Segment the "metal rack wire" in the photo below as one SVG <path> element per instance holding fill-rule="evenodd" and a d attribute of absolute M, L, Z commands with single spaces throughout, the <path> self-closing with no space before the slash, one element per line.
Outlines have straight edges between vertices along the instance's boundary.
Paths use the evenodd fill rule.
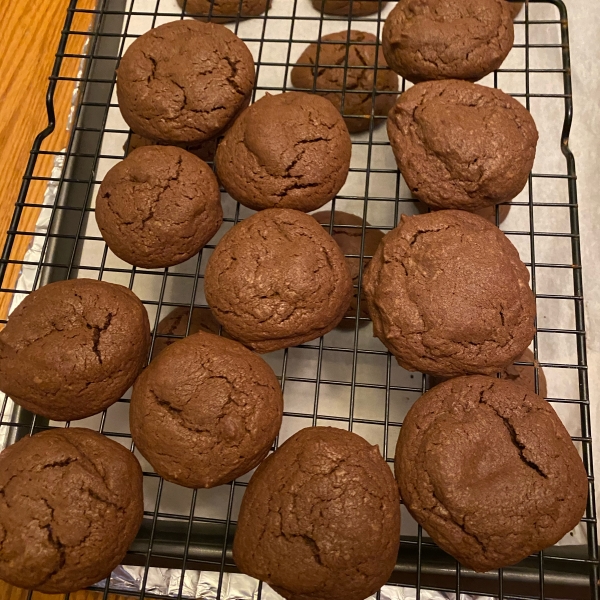
<path fill-rule="evenodd" d="M 552 135 L 540 143 L 541 160 L 537 162 L 525 191 L 511 205 L 511 217 L 501 225 L 530 269 L 532 286 L 538 301 L 538 328 L 533 348 L 538 367 L 543 368 L 555 394 L 549 399 L 569 425 L 573 440 L 580 447 L 589 478 L 589 501 L 576 546 L 556 546 L 513 567 L 482 575 L 465 570 L 431 542 L 403 511 L 402 545 L 390 584 L 415 588 L 417 599 L 423 590 L 484 594 L 501 598 L 598 598 L 598 563 L 584 317 L 575 162 L 567 144 L 573 112 L 567 15 L 563 0 L 529 0 L 516 27 L 518 39 L 504 67 L 485 81 L 520 98 L 529 109 L 552 121 Z M 7 269 L 11 264 L 31 273 L 32 289 L 58 279 L 89 276 L 120 283 L 134 290 L 144 302 L 154 326 L 175 306 L 206 306 L 201 286 L 206 261 L 219 236 L 197 257 L 181 266 L 159 270 L 136 269 L 118 260 L 107 248 L 94 225 L 94 195 L 106 169 L 123 157 L 130 133 L 119 114 L 114 91 L 116 65 L 130 41 L 149 28 L 187 15 L 173 0 L 100 0 L 95 10 L 82 9 L 78 0 L 70 2 L 47 95 L 48 127 L 36 137 L 0 262 L 1 293 L 26 295 L 31 289 L 7 284 Z M 348 428 L 379 444 L 385 458 L 391 462 L 398 432 L 410 404 L 430 385 L 427 377 L 402 371 L 381 344 L 372 338 L 368 320 L 357 319 L 349 329 L 337 330 L 319 340 L 265 357 L 282 380 L 286 409 L 280 441 L 306 425 L 327 424 Z M 145 522 L 127 557 L 127 564 L 145 566 L 141 590 L 131 594 L 138 598 L 159 597 L 146 587 L 149 566 L 219 572 L 217 595 L 220 599 L 225 573 L 235 571 L 231 551 L 236 515 L 249 476 L 214 490 L 191 491 L 163 482 L 139 456 L 145 471 Z M 302 49 L 325 34 L 338 30 L 367 29 L 381 38 L 382 14 L 353 20 L 321 16 L 301 0 L 274 0 L 272 9 L 251 20 L 236 19 L 231 28 L 248 44 L 256 59 L 257 79 L 253 99 L 270 91 L 276 93 L 290 89 L 289 73 Z M 330 207 L 363 216 L 362 229 L 392 230 L 402 213 L 415 213 L 415 204 L 394 164 L 384 128 L 376 126 L 386 117 L 373 117 L 370 131 L 353 137 L 353 161 L 348 182 Z M 68 147 L 58 149 L 46 143 L 55 125 L 53 99 L 57 84 L 75 82 L 79 90 Z M 56 426 L 3 400 L 0 427 L 9 442 L 50 426 Z M 126 445 L 132 445 L 127 422 L 128 401 L 126 397 L 103 414 L 83 422 Z M 41 200 L 32 192 L 34 181 L 54 186 L 56 192 L 44 209 L 48 227 L 41 231 L 25 231 L 21 225 L 24 212 L 38 209 Z M 16 259 L 13 255 L 15 239 L 31 235 L 40 247 L 39 260 Z M 225 231 L 250 213 L 224 195 Z M 91 32 L 73 28 L 75 15 L 88 12 L 95 19 Z M 39 170 L 39 158 L 48 155 L 62 165 L 51 174 Z M 89 35 L 87 49 L 81 53 L 69 52 L 70 40 Z M 74 78 L 64 76 L 64 64 L 81 60 L 80 74 Z M 503 207 L 497 207 L 496 222 L 500 225 Z M 104 598 L 111 590 L 109 580 L 104 587 Z M 343 98 L 357 90 L 342 89 Z"/>

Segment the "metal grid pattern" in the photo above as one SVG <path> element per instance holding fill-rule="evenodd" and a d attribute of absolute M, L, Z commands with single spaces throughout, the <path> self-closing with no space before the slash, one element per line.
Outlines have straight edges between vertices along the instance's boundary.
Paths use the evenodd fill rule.
<path fill-rule="evenodd" d="M 575 535 L 578 545 L 554 547 L 514 567 L 479 576 L 467 570 L 436 548 L 403 508 L 402 542 L 399 560 L 390 584 L 415 588 L 418 599 L 424 589 L 457 594 L 473 592 L 504 598 L 598 598 L 598 562 L 576 185 L 575 162 L 568 146 L 572 109 L 567 14 L 562 0 L 529 0 L 515 27 L 515 46 L 501 70 L 482 81 L 517 96 L 533 113 L 541 133 L 537 159 L 527 187 L 511 204 L 509 214 L 503 219 L 505 207 L 496 208 L 496 222 L 515 244 L 529 269 L 538 305 L 538 328 L 532 351 L 548 379 L 550 400 L 562 417 L 583 457 L 591 485 L 587 512 Z M 114 90 L 117 61 L 134 38 L 152 27 L 187 14 L 174 0 L 100 0 L 95 10 L 92 32 L 72 30 L 73 16 L 84 11 L 76 0 L 71 0 L 48 91 L 49 126 L 35 141 L 0 264 L 1 292 L 25 295 L 30 290 L 5 285 L 7 266 L 13 263 L 32 273 L 33 289 L 60 278 L 93 277 L 129 286 L 144 302 L 154 326 L 176 306 L 206 306 L 202 277 L 208 256 L 224 232 L 251 213 L 223 193 L 225 220 L 221 233 L 195 258 L 174 268 L 155 270 L 136 269 L 119 260 L 108 249 L 99 234 L 93 214 L 97 188 L 108 168 L 123 158 L 130 134 L 118 111 Z M 351 429 L 379 446 L 385 458 L 391 463 L 400 426 L 409 406 L 430 385 L 427 377 L 402 370 L 372 333 L 371 325 L 365 318 L 313 342 L 265 356 L 281 380 L 286 410 L 279 442 L 305 426 L 325 424 Z M 217 597 L 222 597 L 223 573 L 236 570 L 230 554 L 237 512 L 249 475 L 216 490 L 186 490 L 162 481 L 138 453 L 145 472 L 145 522 L 126 562 L 147 567 L 138 598 L 156 597 L 144 588 L 149 566 L 160 566 L 220 572 Z M 247 20 L 238 19 L 229 26 L 247 43 L 256 61 L 257 76 L 253 99 L 291 89 L 289 72 L 306 45 L 331 32 L 354 29 L 369 31 L 380 37 L 384 18 L 393 4 L 376 16 L 351 19 L 319 15 L 306 0 L 275 0 L 265 15 Z M 366 133 L 353 135 L 353 156 L 349 180 L 329 208 L 363 216 L 363 229 L 392 230 L 402 213 L 413 214 L 418 210 L 396 167 L 380 116 Z M 79 100 L 74 109 L 72 132 L 66 150 L 43 145 L 54 123 L 52 100 L 56 85 L 71 80 L 79 85 Z M 132 446 L 127 421 L 128 397 L 101 414 L 77 424 L 97 429 L 126 446 Z M 56 424 L 31 415 L 3 400 L 0 427 L 10 441 Z M 57 192 L 46 207 L 47 231 L 24 231 L 20 226 L 22 213 L 40 204 L 31 197 L 32 182 L 51 184 Z M 10 255 L 17 236 L 33 236 L 42 256 L 37 260 L 16 260 Z M 90 35 L 88 46 L 82 55 L 68 52 L 71 38 Z M 38 170 L 39 157 L 50 154 L 59 164 L 51 176 Z M 73 79 L 62 75 L 66 61 L 81 61 L 80 75 Z M 356 91 L 343 89 L 343 97 Z M 111 591 L 107 581 L 103 597 Z"/>

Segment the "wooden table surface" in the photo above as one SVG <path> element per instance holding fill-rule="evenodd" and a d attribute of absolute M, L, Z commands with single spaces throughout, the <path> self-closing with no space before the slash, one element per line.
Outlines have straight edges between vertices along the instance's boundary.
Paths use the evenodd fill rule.
<path fill-rule="evenodd" d="M 0 0 L 0 165 L 0 247 L 4 247 L 5 240 L 33 142 L 37 134 L 45 128 L 48 122 L 45 100 L 48 83 L 70 0 L 38 0 L 34 6 L 26 0 Z M 43 144 L 42 149 L 56 151 L 64 148 L 68 139 L 67 123 L 74 86 L 73 81 L 58 81 L 54 97 L 56 128 Z M 25 208 L 19 226 L 21 231 L 31 231 L 34 227 L 40 211 L 36 208 Z M 27 198 L 28 203 L 41 204 L 46 186 L 46 181 L 32 181 Z M 55 156 L 47 155 L 38 157 L 35 172 L 36 176 L 49 177 Z M 10 259 L 22 260 L 31 240 L 28 236 L 17 236 Z M 59 76 L 75 77 L 81 64 L 81 58 L 65 58 Z M 72 28 L 86 32 L 92 23 L 93 14 L 82 12 L 75 14 Z M 82 53 L 85 36 L 69 36 L 67 51 L 74 54 Z M 3 284 L 4 289 L 13 287 L 20 272 L 20 265 L 10 265 Z M 0 319 L 5 318 L 11 295 L 0 293 Z M 77 9 L 95 8 L 97 0 L 78 0 Z"/>
<path fill-rule="evenodd" d="M 0 600 L 27 600 L 28 592 L 8 585 L 0 581 Z M 103 594 L 98 592 L 80 591 L 69 596 L 69 600 L 103 600 Z M 50 595 L 38 593 L 34 593 L 31 600 L 65 600 L 65 594 L 55 595 Z M 132 600 L 131 596 L 128 598 L 119 595 L 109 594 L 108 600 Z"/>
<path fill-rule="evenodd" d="M 45 96 L 69 0 L 39 0 L 33 4 L 25 0 L 0 0 L 0 165 L 0 246 L 4 246 L 6 235 L 34 139 L 47 123 Z M 68 139 L 66 123 L 73 90 L 72 81 L 57 86 L 55 98 L 57 121 L 55 132 L 48 141 L 53 149 L 62 148 Z M 0 582 L 0 600 L 26 600 L 27 592 Z M 32 209 L 24 212 L 20 229 L 31 229 L 35 224 L 40 210 Z M 11 257 L 22 259 L 30 240 L 24 236 L 18 238 Z M 84 31 L 90 26 L 92 15 L 83 13 L 75 17 L 74 26 Z M 70 595 L 70 600 L 100 600 L 104 595 L 85 591 Z M 44 185 L 32 186 L 27 202 L 42 202 Z M 79 67 L 79 60 L 65 62 L 61 75 L 75 76 Z M 41 159 L 35 172 L 49 174 L 52 167 L 52 157 Z M 69 41 L 70 51 L 80 54 L 84 41 L 83 36 Z M 0 294 L 0 318 L 4 318 L 10 299 L 9 294 Z M 4 286 L 14 285 L 20 269 L 14 268 L 9 270 Z M 65 595 L 46 595 L 35 593 L 33 600 L 63 600 Z M 94 8 L 95 0 L 79 0 L 78 8 Z M 109 600 L 126 600 L 121 596 L 109 595 Z"/>

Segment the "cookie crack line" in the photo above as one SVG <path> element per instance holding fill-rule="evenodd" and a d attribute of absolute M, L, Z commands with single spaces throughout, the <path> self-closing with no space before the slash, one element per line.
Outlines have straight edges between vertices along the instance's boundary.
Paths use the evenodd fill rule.
<path fill-rule="evenodd" d="M 485 401 L 484 396 L 485 392 L 490 390 L 494 387 L 492 383 L 490 387 L 479 392 L 479 404 L 483 404 L 489 407 L 502 420 L 504 425 L 508 431 L 512 442 L 519 454 L 520 459 L 527 467 L 531 469 L 544 479 L 548 479 L 548 475 L 544 472 L 542 468 L 533 461 L 527 458 L 524 454 L 524 450 L 526 450 L 526 446 L 518 440 L 518 435 L 514 427 L 509 418 L 501 414 L 501 412 L 495 407 Z M 523 399 L 523 402 L 526 398 L 526 394 Z"/>
<path fill-rule="evenodd" d="M 437 505 L 450 515 L 451 521 L 458 528 L 469 538 L 479 546 L 483 555 L 487 557 L 488 550 L 485 542 L 473 531 L 469 531 L 465 523 L 466 518 L 470 515 L 465 514 L 461 522 L 455 518 L 451 511 L 446 507 L 444 503 L 437 495 L 434 488 L 432 486 L 432 496 Z M 429 510 L 427 511 L 433 514 L 433 511 Z M 443 517 L 437 517 L 443 520 Z"/>
<path fill-rule="evenodd" d="M 65 459 L 59 461 L 55 461 L 46 464 L 41 467 L 41 470 L 44 470 L 52 468 L 58 468 L 65 467 L 78 461 L 77 457 L 69 457 Z M 19 475 L 14 475 L 11 479 L 15 477 Z M 8 481 L 7 484 L 8 486 Z"/>
<path fill-rule="evenodd" d="M 99 346 L 101 340 L 101 336 L 103 332 L 107 331 L 111 324 L 114 314 L 110 311 L 105 320 L 105 323 L 101 326 L 93 326 L 86 322 L 86 327 L 92 330 L 92 351 L 96 356 L 100 365 L 104 364 L 103 363 L 102 355 Z"/>
<path fill-rule="evenodd" d="M 310 187 L 318 187 L 322 184 L 316 183 L 301 183 L 300 181 L 305 175 L 292 175 L 291 171 L 303 157 L 307 150 L 303 148 L 299 151 L 289 164 L 284 167 L 285 171 L 283 174 L 277 174 L 271 173 L 269 169 L 265 166 L 258 155 L 244 142 L 242 142 L 243 146 L 248 153 L 255 157 L 255 159 L 260 168 L 265 172 L 267 176 L 279 179 L 293 179 L 296 181 L 290 187 L 278 192 L 274 192 L 273 195 L 278 196 L 284 196 L 291 189 L 302 189 Z M 310 139 L 300 140 L 294 143 L 294 149 L 301 146 L 323 142 L 330 142 L 331 138 L 325 137 L 322 135 L 318 135 Z M 265 175 L 259 175 L 259 177 L 265 177 Z"/>
<path fill-rule="evenodd" d="M 209 452 L 220 444 L 218 435 L 214 433 L 211 427 L 204 427 L 190 426 L 185 420 L 182 415 L 183 412 L 190 400 L 181 408 L 173 406 L 171 402 L 159 396 L 153 388 L 148 388 L 147 392 L 151 394 L 157 404 L 167 411 L 179 423 L 181 427 L 194 434 L 205 434 L 211 438 L 211 447 L 206 451 Z M 220 414 L 215 417 L 215 421 L 219 424 L 226 415 L 226 407 L 232 404 L 237 404 L 233 398 L 233 384 L 227 377 L 211 375 L 210 379 L 221 379 L 228 382 L 230 389 L 227 399 L 221 408 Z M 249 428 L 245 418 L 243 418 L 244 429 L 249 436 L 253 432 Z M 242 440 L 237 444 L 231 444 L 235 446 L 241 446 Z"/>
<path fill-rule="evenodd" d="M 111 324 L 113 317 L 116 316 L 116 312 L 109 311 L 103 325 L 92 325 L 82 313 L 81 318 L 85 323 L 85 328 L 92 331 L 92 346 L 91 350 L 95 354 L 100 365 L 104 364 L 99 347 L 102 333 L 108 330 Z M 73 320 L 63 326 L 51 319 L 48 324 L 51 329 L 29 341 L 19 349 L 11 346 L 11 350 L 17 354 L 21 352 L 54 334 L 72 330 L 84 326 L 73 321 Z M 84 300 L 79 293 L 74 293 L 74 296 L 79 299 L 81 307 L 85 311 Z M 6 343 L 0 341 L 0 347 Z M 76 311 L 75 317 L 79 316 Z"/>
<path fill-rule="evenodd" d="M 66 564 L 66 547 L 54 534 L 51 522 L 41 528 L 47 530 L 47 537 L 48 541 L 55 549 L 59 554 L 59 564 L 54 570 L 44 577 L 38 585 L 45 585 L 49 580 L 60 572 Z M 54 509 L 46 499 L 42 497 L 41 499 L 50 512 L 50 521 L 54 522 Z"/>
<path fill-rule="evenodd" d="M 309 535 L 305 533 L 301 534 L 293 534 L 287 533 L 282 530 L 281 534 L 289 541 L 292 539 L 299 539 L 303 540 L 310 550 L 316 563 L 320 566 L 325 566 L 322 560 L 317 542 Z"/>
<path fill-rule="evenodd" d="M 125 513 L 125 508 L 119 504 L 107 498 L 104 498 L 98 494 L 89 487 L 82 487 L 81 491 L 87 492 L 90 497 L 98 502 L 111 507 L 115 509 L 119 514 L 124 515 Z"/>
<path fill-rule="evenodd" d="M 141 226 L 143 229 L 147 222 L 154 218 L 157 205 L 161 202 L 162 197 L 167 191 L 171 189 L 171 185 L 174 181 L 178 183 L 182 168 L 182 156 L 180 155 L 177 159 L 175 175 L 171 177 L 165 182 L 161 190 L 157 194 L 150 206 L 148 216 L 144 217 L 141 222 Z"/>
<path fill-rule="evenodd" d="M 147 84 L 149 84 L 156 79 L 156 75 L 157 63 L 156 59 L 151 55 L 146 53 L 147 52 L 142 51 L 142 55 L 151 63 L 151 71 L 147 78 Z"/>
<path fill-rule="evenodd" d="M 100 472 L 96 466 L 95 462 L 88 456 L 86 452 L 81 449 L 80 446 L 75 443 L 73 439 L 68 439 L 64 436 L 61 436 L 63 443 L 65 443 L 72 447 L 79 456 L 72 459 L 69 464 L 77 462 L 80 462 L 80 458 L 84 460 L 86 465 L 88 465 L 93 471 L 97 477 L 110 493 L 109 487 L 107 487 L 104 475 Z"/>
<path fill-rule="evenodd" d="M 231 88 L 233 88 L 235 92 L 243 97 L 247 96 L 240 86 L 237 80 L 238 74 L 239 76 L 238 63 L 239 61 L 232 60 L 230 56 L 226 55 L 224 57 L 230 68 L 233 74 L 227 76 L 226 78 Z"/>

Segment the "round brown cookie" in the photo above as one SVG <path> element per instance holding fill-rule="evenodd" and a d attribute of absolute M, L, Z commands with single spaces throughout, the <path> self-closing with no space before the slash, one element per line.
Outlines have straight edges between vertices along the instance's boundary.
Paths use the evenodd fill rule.
<path fill-rule="evenodd" d="M 135 150 L 109 170 L 101 185 L 97 196 L 95 213 L 98 226 L 103 237 L 110 249 L 121 259 L 135 266 L 146 268 L 162 268 L 182 263 L 198 253 L 218 231 L 223 221 L 219 184 L 213 172 L 205 162 L 185 150 L 171 146 L 146 146 Z"/>
<path fill-rule="evenodd" d="M 384 54 L 390 67 L 400 75 L 412 82 L 417 82 L 438 79 L 463 79 L 475 81 L 498 69 L 512 48 L 514 40 L 514 30 L 511 11 L 506 0 L 404 0 L 400 0 L 385 21 L 382 38 Z"/>
<path fill-rule="evenodd" d="M 188 335 L 194 334 L 200 331 L 204 331 L 210 333 L 219 334 L 220 327 L 209 308 L 193 307 L 191 321 L 189 317 L 190 311 L 189 307 L 177 307 L 160 321 L 156 330 L 156 336 L 153 351 L 153 358 L 161 352 L 167 347 L 177 341 L 177 337 L 159 337 L 162 336 L 176 336 L 185 337 L 189 321 L 190 327 Z"/>
<path fill-rule="evenodd" d="M 413 195 L 433 208 L 475 210 L 511 200 L 519 194 L 527 183 L 535 157 L 538 134 L 534 120 L 525 107 L 502 91 L 463 81 L 450 80 L 420 83 L 404 93 L 390 112 L 388 120 L 388 133 L 397 163 Z"/>
<path fill-rule="evenodd" d="M 233 22 L 240 18 L 246 18 L 258 16 L 264 13 L 271 5 L 271 0 L 178 0 L 179 5 L 184 8 L 186 16 L 191 16 L 202 21 L 210 21 L 218 23 L 222 23 Z"/>
<path fill-rule="evenodd" d="M 240 571 L 264 581 L 286 599 L 319 600 L 362 600 L 374 593 L 388 580 L 396 563 L 400 537 L 400 504 L 394 479 L 378 448 L 357 435 L 337 428 L 313 427 L 299 431 L 263 462 L 253 476 L 243 498 L 233 548 L 234 559 Z"/>
<path fill-rule="evenodd" d="M 313 217 L 291 209 L 268 209 L 251 216 L 232 228 L 217 245 L 207 264 L 204 281 L 206 298 L 216 318 L 231 335 L 253 349 L 262 353 L 297 345 L 317 338 L 334 329 L 346 313 L 352 297 L 352 279 L 342 251 L 332 238 Z"/>
<path fill-rule="evenodd" d="M 520 259 L 517 250 L 500 230 L 480 216 L 461 211 L 447 210 L 409 217 L 404 214 L 398 227 L 385 236 L 364 274 L 363 287 L 375 334 L 395 356 L 401 366 L 409 370 L 449 377 L 469 373 L 493 375 L 505 369 L 528 347 L 534 336 L 535 299 L 529 286 L 529 272 Z"/>
<path fill-rule="evenodd" d="M 354 328 L 358 305 L 358 287 L 360 271 L 360 258 L 347 255 L 356 255 L 360 256 L 361 252 L 363 219 L 355 215 L 336 210 L 333 217 L 334 224 L 331 235 L 339 246 L 346 257 L 346 261 L 349 267 L 352 279 L 354 294 L 345 316 L 348 320 L 344 319 L 340 322 L 339 327 Z M 365 226 L 363 261 L 363 270 L 376 251 L 384 235 L 381 230 L 371 228 L 370 224 L 366 221 Z M 331 211 L 323 211 L 312 215 L 320 224 L 330 225 L 332 217 Z M 360 317 L 368 319 L 369 315 L 366 308 L 366 301 L 361 293 L 361 302 Z M 329 231 L 328 226 L 324 230 Z M 364 320 L 360 324 L 365 324 Z"/>
<path fill-rule="evenodd" d="M 535 375 L 536 369 L 538 374 L 538 382 L 539 390 L 538 395 L 543 398 L 547 398 L 547 384 L 544 372 L 535 358 L 533 353 L 530 349 L 526 349 L 521 356 L 516 359 L 515 363 L 529 363 L 527 364 L 512 364 L 507 367 L 506 370 L 498 374 L 500 378 L 509 380 L 519 385 L 524 387 L 531 392 L 536 393 L 536 384 Z M 431 377 L 431 387 L 435 386 L 447 380 L 447 378 L 435 377 Z"/>
<path fill-rule="evenodd" d="M 190 488 L 208 488 L 227 483 L 253 469 L 268 453 L 279 431 L 282 419 L 283 403 L 281 388 L 273 371 L 264 360 L 237 342 L 204 332 L 199 332 L 171 345 L 156 358 L 137 380 L 134 386 L 130 408 L 130 423 L 132 436 L 137 448 L 159 474 L 167 480 Z"/>
<path fill-rule="evenodd" d="M 350 42 L 360 42 L 347 45 L 348 30 L 323 36 L 320 43 L 311 44 L 303 53 L 290 73 L 293 86 L 311 91 L 315 87 L 318 95 L 328 99 L 342 114 L 349 131 L 353 133 L 370 130 L 372 112 L 377 116 L 386 116 L 396 100 L 398 89 L 398 76 L 388 68 L 381 48 L 376 52 L 377 37 L 372 34 L 359 31 L 350 31 Z M 378 92 L 373 103 L 373 90 Z M 383 122 L 376 119 L 374 125 Z"/>
<path fill-rule="evenodd" d="M 255 73 L 252 55 L 242 40 L 224 26 L 191 20 L 176 20 L 152 29 L 134 41 L 122 58 L 118 69 L 117 90 L 119 105 L 123 118 L 135 133 L 147 138 L 168 143 L 197 144 L 217 136 L 237 115 L 250 96 L 254 82 Z"/>
<path fill-rule="evenodd" d="M 0 549 L 0 578 L 14 586 L 51 594 L 74 592 L 100 581 L 121 563 L 142 522 L 143 506 L 142 471 L 134 455 L 119 444 L 95 432 L 85 429 L 72 428 L 49 430 L 21 440 L 0 453 L 0 530 L 2 534 Z"/>
<path fill-rule="evenodd" d="M 117 401 L 133 383 L 145 364 L 150 344 L 150 330 L 147 312 L 138 298 L 124 286 L 88 279 L 76 279 L 49 284 L 31 293 L 12 313 L 5 328 L 0 333 L 0 389 L 25 409 L 50 419 L 62 421 L 86 418 L 102 411 Z"/>
<path fill-rule="evenodd" d="M 290 92 L 273 96 L 266 95 L 242 113 L 225 135 L 218 148 L 216 156 L 216 168 L 219 179 L 229 194 L 243 205 L 255 210 L 273 207 L 292 208 L 306 212 L 320 208 L 334 197 L 345 183 L 349 170 L 352 144 L 347 128 L 342 117 L 330 102 L 316 95 L 297 92 Z"/>
<path fill-rule="evenodd" d="M 181 147 L 206 162 L 213 162 L 218 143 L 218 138 L 214 138 L 198 144 L 199 145 L 192 145 L 166 144 L 148 139 L 131 132 L 130 138 L 125 143 L 123 147 L 126 157 L 137 148 L 149 146 L 162 145 L 171 145 Z"/>
<path fill-rule="evenodd" d="M 522 2 L 510 2 L 509 4 L 509 8 L 513 19 L 516 19 L 523 7 L 524 3 Z"/>
<path fill-rule="evenodd" d="M 314 8 L 319 11 L 325 14 L 344 16 L 349 16 L 358 17 L 378 13 L 381 7 L 382 10 L 388 2 L 384 0 L 311 0 Z"/>
<path fill-rule="evenodd" d="M 467 567 L 482 572 L 515 564 L 529 555 L 554 544 L 576 526 L 585 510 L 588 488 L 587 475 L 578 453 L 561 421 L 549 403 L 513 382 L 482 376 L 455 378 L 437 386 L 422 396 L 411 408 L 404 420 L 396 450 L 395 469 L 403 503 L 439 546 Z"/>

